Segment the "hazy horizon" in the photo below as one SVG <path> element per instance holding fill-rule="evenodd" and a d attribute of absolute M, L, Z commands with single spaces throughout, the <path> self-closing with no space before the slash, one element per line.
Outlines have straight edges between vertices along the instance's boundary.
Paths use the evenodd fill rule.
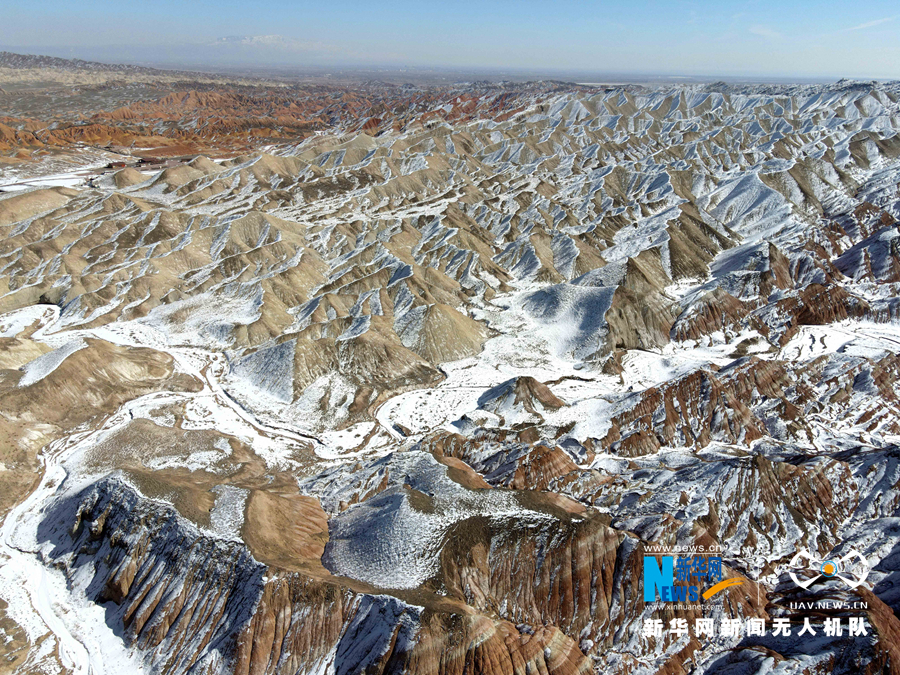
<path fill-rule="evenodd" d="M 436 65 L 378 64 L 343 63 L 336 64 L 316 63 L 217 61 L 205 60 L 189 55 L 182 57 L 170 54 L 167 58 L 148 59 L 131 57 L 124 46 L 111 46 L 100 49 L 72 47 L 39 47 L 0 44 L 0 51 L 25 55 L 42 56 L 107 64 L 133 65 L 160 69 L 178 70 L 291 79 L 295 77 L 345 77 L 349 79 L 378 79 L 400 82 L 408 75 L 410 80 L 426 79 L 458 82 L 482 80 L 491 81 L 518 81 L 557 80 L 587 85 L 683 83 L 707 83 L 720 80 L 732 83 L 829 83 L 841 79 L 841 75 L 806 76 L 754 75 L 727 75 L 712 73 L 678 74 L 674 73 L 632 71 L 618 72 L 562 68 L 558 69 L 483 67 L 460 67 Z M 853 79 L 888 81 L 898 78 L 849 78 Z"/>
<path fill-rule="evenodd" d="M 337 6 L 279 0 L 263 3 L 199 0 L 187 6 L 168 0 L 138 5 L 104 0 L 76 5 L 64 0 L 36 0 L 27 6 L 6 8 L 0 35 L 2 49 L 62 57 L 171 67 L 324 69 L 335 68 L 429 69 L 480 72 L 600 74 L 639 77 L 749 78 L 759 80 L 900 79 L 900 12 L 894 2 L 866 2 L 865 10 L 846 2 L 813 3 L 807 0 L 784 7 L 772 2 L 637 2 L 624 6 L 603 2 L 561 2 L 550 5 L 529 0 L 459 1 L 430 7 L 404 0 L 372 4 L 352 0 Z"/>

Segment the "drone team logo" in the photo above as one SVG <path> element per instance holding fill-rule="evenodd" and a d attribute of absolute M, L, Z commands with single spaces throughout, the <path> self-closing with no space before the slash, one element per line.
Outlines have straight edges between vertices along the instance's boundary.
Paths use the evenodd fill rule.
<path fill-rule="evenodd" d="M 863 583 L 869 574 L 870 568 L 867 560 L 861 553 L 854 549 L 842 557 L 824 559 L 804 549 L 797 552 L 790 562 L 789 574 L 794 583 L 805 590 L 818 580 L 822 578 L 840 578 L 850 589 L 855 589 Z M 804 572 L 809 574 L 804 580 L 797 575 Z"/>

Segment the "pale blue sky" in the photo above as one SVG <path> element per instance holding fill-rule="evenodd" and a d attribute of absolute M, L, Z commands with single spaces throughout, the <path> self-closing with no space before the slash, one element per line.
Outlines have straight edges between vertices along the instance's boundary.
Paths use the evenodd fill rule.
<path fill-rule="evenodd" d="M 505 68 L 683 75 L 706 75 L 900 78 L 900 2 L 894 1 L 838 2 L 796 2 L 746 1 L 699 2 L 642 0 L 617 2 L 564 0 L 553 2 L 494 0 L 459 0 L 452 2 L 368 1 L 203 0 L 0 0 L 0 46 L 42 48 L 50 54 L 71 47 L 65 54 L 94 58 L 101 52 L 140 62 L 176 60 L 309 66 L 337 64 Z M 210 46 L 217 38 L 232 35 L 248 36 L 279 35 L 286 39 L 278 46 Z"/>

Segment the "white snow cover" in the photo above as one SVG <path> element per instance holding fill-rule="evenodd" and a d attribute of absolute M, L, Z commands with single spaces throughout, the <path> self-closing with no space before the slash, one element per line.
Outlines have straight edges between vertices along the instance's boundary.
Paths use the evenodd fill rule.
<path fill-rule="evenodd" d="M 87 343 L 79 339 L 75 339 L 52 351 L 39 356 L 22 367 L 24 373 L 17 386 L 24 387 L 29 386 L 46 377 L 60 366 L 64 360 L 72 354 L 87 347 Z"/>
<path fill-rule="evenodd" d="M 372 471 L 389 478 L 389 486 L 384 491 L 332 517 L 329 526 L 329 540 L 322 562 L 336 573 L 390 589 L 411 589 L 419 586 L 436 573 L 441 545 L 449 527 L 468 518 L 480 516 L 496 519 L 511 518 L 530 520 L 551 519 L 548 515 L 523 508 L 512 492 L 492 490 L 468 490 L 447 477 L 447 467 L 441 464 L 429 453 L 412 450 L 391 455 L 362 468 L 351 477 L 340 471 L 326 474 L 301 483 L 301 489 L 319 496 L 326 508 L 335 509 L 334 500 L 341 494 L 343 480 L 357 481 Z"/>

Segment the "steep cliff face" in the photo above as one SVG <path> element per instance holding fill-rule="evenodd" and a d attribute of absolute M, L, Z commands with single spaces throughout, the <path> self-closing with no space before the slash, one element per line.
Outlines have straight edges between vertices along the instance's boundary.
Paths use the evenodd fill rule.
<path fill-rule="evenodd" d="M 549 623 L 558 627 L 566 634 L 578 637 L 587 653 L 595 655 L 612 646 L 615 635 L 623 631 L 630 618 L 641 614 L 643 600 L 639 582 L 643 563 L 641 542 L 602 523 L 599 517 L 542 524 L 513 529 L 501 521 L 481 519 L 462 522 L 449 533 L 449 541 L 441 556 L 441 576 L 449 595 L 458 597 L 481 612 L 492 612 L 516 624 L 540 625 Z"/>
<path fill-rule="evenodd" d="M 146 665 L 153 670 L 213 672 L 234 667 L 236 633 L 249 621 L 263 591 L 265 569 L 255 561 L 243 545 L 205 537 L 179 520 L 173 509 L 144 500 L 119 479 L 108 478 L 54 505 L 38 530 L 39 541 L 50 543 L 49 561 L 67 566 L 91 601 L 107 604 L 106 621 L 129 642 L 141 649 Z"/>
<path fill-rule="evenodd" d="M 262 674 L 319 672 L 324 668 L 337 673 L 461 672 L 502 673 L 521 668 L 561 675 L 589 672 L 588 661 L 566 634 L 554 626 L 523 632 L 511 622 L 471 613 L 464 605 L 426 593 L 423 607 L 398 598 L 361 591 L 361 586 L 332 577 L 318 578 L 265 566 L 256 561 L 243 544 L 210 537 L 184 521 L 172 508 L 142 498 L 122 480 L 111 476 L 52 505 L 38 531 L 39 540 L 47 545 L 48 564 L 63 566 L 75 581 L 76 590 L 106 607 L 106 623 L 130 645 L 139 649 L 146 667 L 154 672 Z"/>

